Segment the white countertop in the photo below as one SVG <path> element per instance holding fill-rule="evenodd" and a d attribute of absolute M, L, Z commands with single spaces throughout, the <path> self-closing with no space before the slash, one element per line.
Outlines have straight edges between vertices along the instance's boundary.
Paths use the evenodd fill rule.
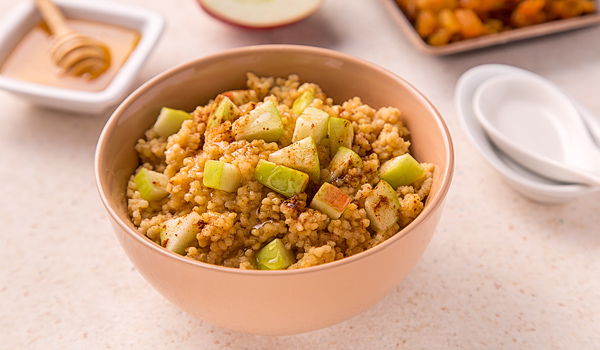
<path fill-rule="evenodd" d="M 2 198 L 0 214 L 2 242 L 0 249 L 0 348 L 8 349 L 367 349 L 600 349 L 600 193 L 561 205 L 548 205 L 531 202 L 513 190 L 472 146 L 459 122 L 453 103 L 454 87 L 460 75 L 473 66 L 488 63 L 505 63 L 530 70 L 554 81 L 596 113 L 600 114 L 600 26 L 447 57 L 435 57 L 422 54 L 409 43 L 379 1 L 328 0 L 319 12 L 307 20 L 291 26 L 267 31 L 247 31 L 224 24 L 206 15 L 193 0 L 119 0 L 158 10 L 166 16 L 168 25 L 159 45 L 139 75 L 139 84 L 166 69 L 189 60 L 226 49 L 254 44 L 289 43 L 326 47 L 367 59 L 400 75 L 424 93 L 440 111 L 452 132 L 456 156 L 456 173 L 439 226 L 427 251 L 407 279 L 378 304 L 348 321 L 323 330 L 295 336 L 265 337 L 229 332 L 185 314 L 156 293 L 135 270 L 117 243 L 94 184 L 93 157 L 97 138 L 109 115 L 90 117 L 39 109 L 0 90 L 0 184 Z M 0 16 L 4 16 L 19 0 L 0 1 Z"/>

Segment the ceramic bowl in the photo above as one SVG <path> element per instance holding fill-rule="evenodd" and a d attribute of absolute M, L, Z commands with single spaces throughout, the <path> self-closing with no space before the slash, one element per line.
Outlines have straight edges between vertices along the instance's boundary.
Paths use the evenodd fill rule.
<path fill-rule="evenodd" d="M 151 53 L 159 39 L 164 28 L 165 21 L 162 15 L 156 12 L 140 7 L 107 1 L 97 2 L 84 2 L 73 0 L 56 0 L 55 2 L 66 17 L 107 23 L 137 30 L 142 35 L 138 44 L 105 89 L 97 92 L 83 91 L 33 83 L 0 75 L 0 88 L 34 104 L 44 107 L 83 114 L 100 114 L 117 105 L 133 90 L 136 76 Z M 13 8 L 3 19 L 0 23 L 0 62 L 4 61 L 17 43 L 31 28 L 39 23 L 42 19 L 33 1 L 23 1 Z"/>
<path fill-rule="evenodd" d="M 269 335 L 297 334 L 330 326 L 355 316 L 376 303 L 391 291 L 405 278 L 422 255 L 434 234 L 453 175 L 454 157 L 452 141 L 445 122 L 431 103 L 411 85 L 392 73 L 368 62 L 332 50 L 292 45 L 266 45 L 234 49 L 195 60 L 164 72 L 140 87 L 117 108 L 106 124 L 97 144 L 95 164 L 97 186 L 119 242 L 136 269 L 159 293 L 185 311 L 222 328 L 247 333 Z M 126 182 L 139 163 L 134 147 L 135 143 L 154 122 L 162 105 L 191 111 L 221 92 L 245 87 L 247 71 L 262 76 L 286 76 L 297 73 L 301 81 L 316 82 L 337 104 L 358 95 L 372 107 L 397 106 L 402 110 L 403 119 L 412 134 L 411 151 L 418 160 L 437 164 L 434 184 L 423 211 L 410 225 L 388 240 L 360 254 L 327 264 L 298 270 L 268 271 L 242 270 L 217 266 L 195 261 L 165 250 L 139 233 L 128 218 L 125 196 Z"/>

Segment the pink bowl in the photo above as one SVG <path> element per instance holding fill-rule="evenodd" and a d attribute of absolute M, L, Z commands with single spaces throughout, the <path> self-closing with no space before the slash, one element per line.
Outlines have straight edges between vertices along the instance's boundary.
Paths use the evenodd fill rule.
<path fill-rule="evenodd" d="M 171 69 L 157 76 L 132 93 L 116 110 L 108 121 L 99 139 L 95 157 L 96 181 L 100 196 L 110 216 L 113 228 L 123 249 L 140 274 L 161 294 L 184 311 L 223 328 L 246 333 L 273 335 L 295 334 L 324 328 L 346 320 L 362 312 L 383 298 L 403 280 L 420 258 L 430 241 L 441 216 L 444 201 L 453 176 L 454 158 L 451 137 L 443 119 L 429 101 L 407 82 L 392 73 L 366 61 L 327 49 L 289 45 L 267 45 L 239 48 L 198 59 Z M 139 164 L 134 144 L 152 124 L 162 106 L 191 110 L 223 91 L 244 87 L 248 71 L 265 76 L 284 76 L 297 73 L 302 81 L 315 82 L 338 104 L 356 95 L 373 107 L 395 106 L 401 109 L 403 119 L 412 134 L 411 152 L 418 160 L 437 164 L 434 184 L 423 211 L 417 219 L 395 236 L 368 251 L 331 263 L 304 269 L 285 271 L 249 271 L 216 266 L 195 261 L 165 250 L 139 233 L 128 218 L 125 194 L 127 179 Z"/>

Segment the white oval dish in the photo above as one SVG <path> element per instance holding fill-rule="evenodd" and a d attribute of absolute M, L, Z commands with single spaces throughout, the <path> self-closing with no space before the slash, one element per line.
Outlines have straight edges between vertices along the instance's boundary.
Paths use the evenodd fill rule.
<path fill-rule="evenodd" d="M 478 121 L 494 144 L 522 166 L 542 176 L 560 182 L 586 184 L 592 186 L 600 186 L 600 150 L 594 142 L 582 118 L 570 99 L 546 80 L 529 74 L 507 74 L 488 79 L 478 87 L 473 98 L 473 109 Z"/>
<path fill-rule="evenodd" d="M 574 184 L 567 184 L 551 181 L 526 170 L 509 159 L 491 143 L 485 132 L 476 119 L 472 106 L 473 97 L 478 87 L 488 79 L 505 74 L 529 74 L 539 76 L 526 70 L 508 65 L 496 64 L 486 64 L 469 69 L 459 79 L 456 85 L 454 98 L 458 116 L 470 140 L 485 160 L 495 168 L 521 194 L 534 201 L 546 203 L 562 203 L 587 195 L 598 192 L 600 188 Z M 573 100 L 576 107 L 586 120 L 593 120 L 597 118 L 589 110 Z"/>

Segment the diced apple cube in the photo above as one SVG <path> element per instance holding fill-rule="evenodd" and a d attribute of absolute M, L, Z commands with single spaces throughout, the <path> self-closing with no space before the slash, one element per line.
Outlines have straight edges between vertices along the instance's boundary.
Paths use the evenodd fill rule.
<path fill-rule="evenodd" d="M 362 159 L 360 157 L 357 153 L 348 148 L 341 146 L 338 150 L 335 155 L 332 159 L 328 167 L 330 174 L 328 180 L 331 182 L 345 173 L 351 168 L 356 167 L 362 167 L 363 165 Z"/>
<path fill-rule="evenodd" d="M 426 172 L 422 165 L 413 158 L 409 153 L 405 153 L 388 161 L 382 165 L 379 171 L 379 177 L 384 180 L 385 180 L 395 189 L 401 186 L 406 186 L 423 176 Z"/>
<path fill-rule="evenodd" d="M 292 139 L 292 143 L 298 141 L 310 136 L 318 143 L 323 139 L 327 137 L 329 115 L 327 112 L 311 106 L 305 108 L 301 115 L 297 119 Z"/>
<path fill-rule="evenodd" d="M 270 154 L 268 160 L 271 162 L 282 165 L 307 173 L 312 181 L 319 182 L 320 178 L 320 166 L 317 147 L 313 138 L 310 136 L 294 143 Z"/>
<path fill-rule="evenodd" d="M 400 217 L 400 210 L 401 208 L 399 200 L 395 191 L 385 180 L 380 180 L 379 182 L 370 195 L 365 199 L 365 209 L 368 217 L 371 223 L 371 227 L 377 232 L 384 232 L 394 225 Z"/>
<path fill-rule="evenodd" d="M 262 184 L 275 191 L 287 197 L 291 197 L 304 191 L 308 185 L 309 177 L 306 173 L 281 165 L 280 165 L 260 159 L 254 172 L 254 178 Z"/>
<path fill-rule="evenodd" d="M 184 111 L 170 108 L 164 106 L 161 110 L 153 127 L 154 131 L 161 137 L 165 138 L 169 136 L 178 132 L 181 127 L 182 123 L 186 120 L 193 119 L 192 115 Z"/>
<path fill-rule="evenodd" d="M 154 201 L 159 200 L 168 196 L 167 187 L 169 179 L 167 175 L 144 168 L 141 168 L 134 177 L 134 181 L 139 192 L 142 198 L 147 201 Z"/>
<path fill-rule="evenodd" d="M 192 212 L 181 217 L 177 217 L 166 221 L 160 226 L 160 235 L 161 245 L 165 248 L 178 254 L 183 255 L 185 254 L 185 250 L 196 238 L 197 233 L 200 232 L 201 227 L 199 223 L 200 219 L 200 215 L 195 212 Z"/>
<path fill-rule="evenodd" d="M 240 185 L 242 180 L 242 176 L 240 170 L 235 165 L 215 160 L 208 160 L 205 162 L 203 182 L 204 186 L 221 190 L 228 192 L 235 192 Z"/>
<path fill-rule="evenodd" d="M 250 141 L 256 139 L 262 139 L 268 142 L 276 142 L 280 137 L 283 131 L 283 125 L 281 117 L 275 105 L 271 100 L 267 100 L 267 101 L 259 105 L 247 114 L 240 117 L 233 123 L 232 128 L 234 135 L 237 140 L 241 139 Z"/>
<path fill-rule="evenodd" d="M 241 113 L 239 109 L 227 96 L 221 94 L 216 97 L 215 104 L 216 106 L 210 114 L 207 123 L 207 130 L 213 129 L 218 126 L 225 121 L 228 120 L 233 122 Z"/>
<path fill-rule="evenodd" d="M 301 114 L 305 109 L 307 107 L 311 104 L 315 97 L 315 93 L 314 88 L 310 87 L 310 88 L 302 93 L 299 97 L 294 100 L 292 107 L 291 112 L 295 114 Z"/>
<path fill-rule="evenodd" d="M 338 219 L 341 215 L 351 200 L 351 197 L 330 183 L 324 182 L 311 201 L 309 206 L 314 209 L 322 212 L 327 215 L 332 219 Z"/>
<path fill-rule="evenodd" d="M 257 267 L 261 270 L 282 270 L 287 268 L 294 263 L 294 258 L 290 252 L 285 247 L 285 245 L 281 239 L 276 238 L 259 250 L 256 255 Z"/>
<path fill-rule="evenodd" d="M 342 118 L 334 117 L 330 117 L 329 121 L 328 130 L 328 135 L 330 142 L 330 147 L 331 155 L 333 156 L 338 152 L 339 147 L 345 147 L 350 149 L 352 146 L 354 138 L 354 130 L 350 121 L 346 119 Z"/>

